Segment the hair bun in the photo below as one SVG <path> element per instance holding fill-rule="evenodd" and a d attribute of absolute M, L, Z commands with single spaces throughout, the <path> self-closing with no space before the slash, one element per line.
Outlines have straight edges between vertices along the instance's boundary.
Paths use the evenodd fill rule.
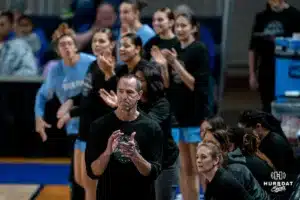
<path fill-rule="evenodd" d="M 52 36 L 52 40 L 53 42 L 57 42 L 57 40 L 60 40 L 58 39 L 65 35 L 69 35 L 69 36 L 73 37 L 75 36 L 75 32 L 70 28 L 69 29 L 69 25 L 65 23 L 61 23 L 63 24 L 60 24 L 56 30 L 54 32 Z"/>
<path fill-rule="evenodd" d="M 63 32 L 68 29 L 69 29 L 69 27 L 67 23 L 64 23 L 60 24 L 57 30 Z"/>
<path fill-rule="evenodd" d="M 148 5 L 148 3 L 144 0 L 137 0 L 135 4 L 137 9 L 140 11 L 147 7 Z"/>

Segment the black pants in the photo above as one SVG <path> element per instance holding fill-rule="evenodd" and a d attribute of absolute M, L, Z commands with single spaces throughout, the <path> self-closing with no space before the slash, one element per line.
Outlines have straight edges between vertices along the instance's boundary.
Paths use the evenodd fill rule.
<path fill-rule="evenodd" d="M 259 85 L 259 90 L 262 107 L 262 109 L 264 112 L 271 113 L 271 104 L 273 100 L 274 102 L 275 96 L 275 80 L 270 76 L 268 77 L 259 77 L 259 81 L 258 79 Z"/>
<path fill-rule="evenodd" d="M 71 136 L 68 136 L 68 143 L 69 151 L 69 155 L 71 158 L 71 162 L 70 171 L 69 180 L 71 184 L 71 200 L 84 200 L 85 198 L 85 192 L 83 188 L 79 185 L 76 182 L 74 178 L 74 145 L 76 138 L 77 137 L 73 135 L 69 135 Z"/>

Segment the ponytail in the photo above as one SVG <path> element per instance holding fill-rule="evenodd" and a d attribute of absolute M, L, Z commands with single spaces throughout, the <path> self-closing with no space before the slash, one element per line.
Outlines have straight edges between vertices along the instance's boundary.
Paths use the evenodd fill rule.
<path fill-rule="evenodd" d="M 259 135 L 254 134 L 252 130 L 248 129 L 245 130 L 246 133 L 243 138 L 243 146 L 242 151 L 245 152 L 250 155 L 254 155 L 263 160 L 274 170 L 275 170 L 275 168 L 273 164 L 269 158 L 263 153 L 259 150 L 260 140 L 258 136 Z"/>
<path fill-rule="evenodd" d="M 272 132 L 274 132 L 280 135 L 281 136 L 288 142 L 288 140 L 281 127 L 281 122 L 278 120 L 272 115 L 268 113 L 262 111 L 254 110 L 246 110 L 240 115 L 239 119 L 239 123 L 245 125 L 243 126 L 248 127 L 255 128 L 258 123 L 260 124 L 266 129 Z"/>

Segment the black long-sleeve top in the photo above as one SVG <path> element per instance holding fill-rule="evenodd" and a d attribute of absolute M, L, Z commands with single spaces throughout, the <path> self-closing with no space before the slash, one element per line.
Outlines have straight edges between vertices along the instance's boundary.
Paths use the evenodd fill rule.
<path fill-rule="evenodd" d="M 72 98 L 76 107 L 70 111 L 70 116 L 73 117 L 80 116 L 79 129 L 79 135 L 80 139 L 86 141 L 87 139 L 90 128 L 90 124 L 95 120 L 100 117 L 112 111 L 112 108 L 107 105 L 102 99 L 99 95 L 100 88 L 106 89 L 107 91 L 114 90 L 115 92 L 116 86 L 116 82 L 112 81 L 106 81 L 105 76 L 102 70 L 98 66 L 97 61 L 94 61 L 90 66 L 88 70 L 85 78 L 82 93 Z"/>
<path fill-rule="evenodd" d="M 214 177 L 210 183 L 208 183 L 207 188 L 205 194 L 205 199 L 208 200 L 229 200 L 227 199 L 234 200 L 254 200 L 240 183 L 235 179 L 231 173 L 226 170 L 222 168 L 219 168 Z"/>
<path fill-rule="evenodd" d="M 167 91 L 168 99 L 171 105 L 171 109 L 174 113 L 174 115 L 177 121 L 177 125 L 180 127 L 188 127 L 199 126 L 202 120 L 203 120 L 209 116 L 209 106 L 208 102 L 209 86 L 209 79 L 210 75 L 209 62 L 208 52 L 205 46 L 201 42 L 195 41 L 185 48 L 177 47 L 176 48 L 178 55 L 178 59 L 183 65 L 183 67 L 195 78 L 194 90 L 189 89 L 181 79 L 179 75 L 176 71 L 172 69 L 170 73 L 170 86 Z"/>
<path fill-rule="evenodd" d="M 99 195 L 96 199 L 107 200 L 117 200 L 121 199 L 142 200 L 155 200 L 154 182 L 161 172 L 161 162 L 163 150 L 163 134 L 159 125 L 152 119 L 141 113 L 139 115 L 134 121 L 122 121 L 116 116 L 115 112 L 111 112 L 92 123 L 90 135 L 88 140 L 85 154 L 87 173 L 92 179 L 98 179 L 97 189 Z M 151 170 L 149 176 L 145 176 L 141 174 L 133 163 L 129 158 L 125 158 L 117 147 L 111 156 L 108 164 L 102 175 L 98 176 L 94 174 L 91 168 L 91 164 L 106 150 L 108 140 L 112 133 L 117 130 L 121 130 L 125 135 L 120 138 L 120 142 L 124 141 L 127 138 L 134 132 L 136 132 L 135 139 L 137 146 L 137 148 L 144 159 L 151 164 Z"/>
<path fill-rule="evenodd" d="M 170 105 L 168 101 L 165 97 L 162 97 L 151 103 L 147 102 L 148 103 L 139 102 L 138 107 L 142 112 L 146 113 L 148 117 L 149 117 L 155 121 L 159 124 L 163 132 L 163 144 L 164 142 L 163 149 L 163 160 L 162 165 L 163 169 L 167 169 L 169 167 L 174 164 L 174 163 L 177 159 L 179 154 L 179 151 L 177 145 L 174 140 L 171 134 L 171 120 Z"/>

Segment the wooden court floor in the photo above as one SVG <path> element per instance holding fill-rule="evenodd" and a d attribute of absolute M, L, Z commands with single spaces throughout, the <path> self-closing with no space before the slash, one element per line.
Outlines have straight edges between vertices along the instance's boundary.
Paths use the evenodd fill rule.
<path fill-rule="evenodd" d="M 66 185 L 47 185 L 43 186 L 39 185 L 31 185 L 19 184 L 0 184 L 0 200 L 70 200 L 70 188 Z M 34 163 L 49 164 L 47 163 L 54 164 L 61 164 L 59 163 L 65 164 L 71 162 L 67 159 L 57 159 L 53 158 L 49 159 L 35 159 L 13 158 L 0 158 L 0 163 Z"/>
<path fill-rule="evenodd" d="M 38 185 L 19 185 L 15 184 L 3 185 L 0 184 L 0 200 L 69 200 L 70 198 L 69 190 L 68 186 L 57 185 L 45 186 L 39 191 L 40 186 Z M 38 192 L 38 194 L 35 193 Z"/>

